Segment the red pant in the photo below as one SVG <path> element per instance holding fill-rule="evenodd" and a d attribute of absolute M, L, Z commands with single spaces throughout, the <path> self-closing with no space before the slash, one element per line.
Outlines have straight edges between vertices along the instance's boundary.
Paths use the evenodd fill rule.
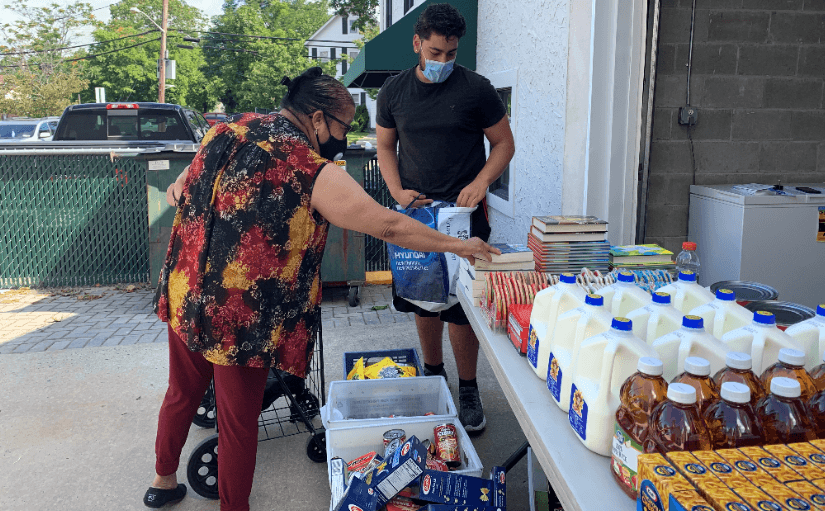
<path fill-rule="evenodd" d="M 169 327 L 169 385 L 160 411 L 155 449 L 157 474 L 163 476 L 175 473 L 178 469 L 181 452 L 186 440 L 195 413 L 214 374 L 218 426 L 219 430 L 218 485 L 222 511 L 248 511 L 256 459 L 258 439 L 258 423 L 268 369 L 213 365 L 199 353 L 189 351 L 183 341 Z"/>

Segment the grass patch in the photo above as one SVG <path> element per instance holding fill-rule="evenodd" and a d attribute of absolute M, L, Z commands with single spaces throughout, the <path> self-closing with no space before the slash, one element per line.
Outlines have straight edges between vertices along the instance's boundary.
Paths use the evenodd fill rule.
<path fill-rule="evenodd" d="M 347 133 L 347 144 L 350 145 L 357 141 L 358 140 L 368 135 L 368 133 L 367 132 L 357 131 L 358 132 L 353 132 Z"/>

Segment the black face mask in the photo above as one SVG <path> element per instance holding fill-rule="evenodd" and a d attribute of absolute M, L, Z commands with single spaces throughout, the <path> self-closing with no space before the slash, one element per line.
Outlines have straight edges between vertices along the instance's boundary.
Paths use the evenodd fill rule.
<path fill-rule="evenodd" d="M 318 139 L 319 147 L 319 153 L 322 157 L 333 161 L 341 158 L 347 146 L 346 136 L 344 139 L 338 139 L 333 136 L 329 127 L 329 123 L 325 120 L 328 129 L 329 137 L 327 141 L 322 143 Z"/>

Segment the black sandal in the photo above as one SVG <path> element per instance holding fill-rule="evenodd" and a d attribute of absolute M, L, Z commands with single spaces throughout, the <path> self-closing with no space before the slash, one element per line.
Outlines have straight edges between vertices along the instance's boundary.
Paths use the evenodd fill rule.
<path fill-rule="evenodd" d="M 145 494 L 143 502 L 147 507 L 154 508 L 160 508 L 168 504 L 176 503 L 182 500 L 185 496 L 187 492 L 187 487 L 183 484 L 178 484 L 177 488 L 173 489 L 162 489 L 150 487 Z"/>

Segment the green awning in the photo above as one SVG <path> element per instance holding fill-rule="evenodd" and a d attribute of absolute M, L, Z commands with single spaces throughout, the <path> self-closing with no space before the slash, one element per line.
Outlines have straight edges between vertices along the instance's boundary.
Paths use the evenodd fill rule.
<path fill-rule="evenodd" d="M 343 78 L 343 82 L 347 87 L 380 88 L 386 79 L 416 65 L 418 57 L 413 51 L 412 44 L 415 23 L 423 10 L 429 5 L 435 3 L 449 3 L 459 10 L 465 19 L 467 27 L 465 36 L 461 38 L 456 63 L 472 70 L 476 69 L 477 28 L 478 0 L 427 0 L 407 14 L 396 23 L 365 44 L 358 56 L 352 63 L 348 71 Z"/>

